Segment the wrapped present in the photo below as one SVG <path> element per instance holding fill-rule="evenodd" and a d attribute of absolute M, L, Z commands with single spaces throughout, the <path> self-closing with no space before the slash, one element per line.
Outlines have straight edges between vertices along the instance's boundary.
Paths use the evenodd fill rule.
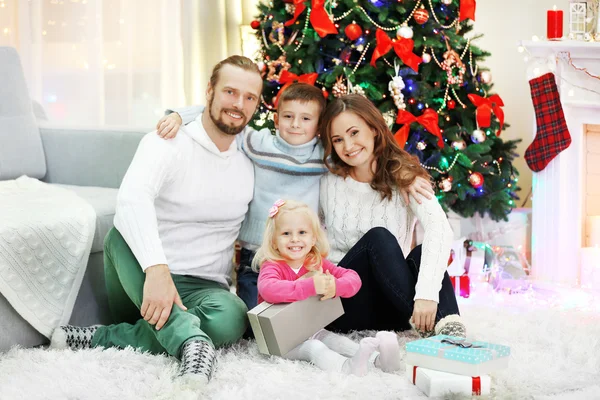
<path fill-rule="evenodd" d="M 464 245 L 464 239 L 460 239 L 453 242 L 449 259 L 448 264 L 447 271 L 450 276 L 458 276 L 462 275 L 466 272 L 465 268 L 466 252 Z"/>
<path fill-rule="evenodd" d="M 407 354 L 406 359 L 407 364 L 440 371 L 469 376 L 480 376 L 508 367 L 510 352 L 511 347 L 479 341 L 470 342 L 462 338 L 443 335 L 438 335 L 406 343 Z"/>
<path fill-rule="evenodd" d="M 306 340 L 314 334 L 344 314 L 340 298 L 336 297 L 325 301 L 320 301 L 321 296 L 314 296 L 305 300 L 282 304 L 271 304 L 263 301 L 247 313 L 260 352 L 264 354 L 282 356 Z"/>
<path fill-rule="evenodd" d="M 452 394 L 458 394 L 470 396 L 489 395 L 491 387 L 491 379 L 489 375 L 485 375 L 473 377 L 463 375 L 459 375 L 410 365 L 406 365 L 406 377 L 424 393 L 429 397 L 446 397 Z"/>
<path fill-rule="evenodd" d="M 462 238 L 453 242 L 452 246 L 450 259 L 448 265 L 447 271 L 450 276 L 461 276 L 472 272 L 475 274 L 481 274 L 486 272 L 487 266 L 490 262 L 485 243 L 474 242 L 464 238 Z"/>
<path fill-rule="evenodd" d="M 470 280 L 469 275 L 465 274 L 461 276 L 450 276 L 450 279 L 455 290 L 456 297 L 460 296 L 466 298 L 470 297 Z"/>
<path fill-rule="evenodd" d="M 491 269 L 489 282 L 496 291 L 503 291 L 509 294 L 523 292 L 529 290 L 532 285 L 532 282 L 529 276 L 529 265 L 523 254 L 519 253 L 514 247 L 508 246 L 495 246 L 493 249 L 496 256 L 495 262 Z"/>
<path fill-rule="evenodd" d="M 467 255 L 467 261 L 465 264 L 466 273 L 473 277 L 476 277 L 480 280 L 488 280 L 490 270 L 494 264 L 495 260 L 495 255 L 492 248 L 489 244 L 482 242 L 476 242 L 468 239 L 464 244 Z"/>

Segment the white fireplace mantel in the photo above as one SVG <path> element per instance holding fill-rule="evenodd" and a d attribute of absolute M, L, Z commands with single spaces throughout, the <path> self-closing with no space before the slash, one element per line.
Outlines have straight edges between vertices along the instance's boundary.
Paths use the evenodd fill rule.
<path fill-rule="evenodd" d="M 537 57 L 553 56 L 560 52 L 570 52 L 572 58 L 583 59 L 600 59 L 600 42 L 588 42 L 571 40 L 551 41 L 543 41 L 525 41 L 521 42 L 521 45 L 526 48 L 531 55 Z"/>
<path fill-rule="evenodd" d="M 584 245 L 585 184 L 583 174 L 585 170 L 585 124 L 600 124 L 600 80 L 593 78 L 569 65 L 569 57 L 574 65 L 580 68 L 585 68 L 594 75 L 600 75 L 600 43 L 593 43 L 577 41 L 525 41 L 520 44 L 528 51 L 528 78 L 530 79 L 548 72 L 555 73 L 565 116 L 572 141 L 571 146 L 561 153 L 541 172 L 533 173 L 532 222 L 532 272 L 535 279 L 571 285 L 578 285 L 580 281 L 581 250 Z M 533 138 L 536 132 L 534 128 Z"/>

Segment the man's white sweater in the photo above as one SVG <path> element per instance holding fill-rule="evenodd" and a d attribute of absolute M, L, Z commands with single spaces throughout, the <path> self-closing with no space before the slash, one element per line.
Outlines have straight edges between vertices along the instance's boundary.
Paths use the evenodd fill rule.
<path fill-rule="evenodd" d="M 221 152 L 203 128 L 200 115 L 195 121 L 181 128 L 180 132 L 173 140 L 163 140 L 154 132 L 147 134 L 142 140 L 120 188 L 116 206 L 115 226 L 122 235 L 143 269 L 159 264 L 167 264 L 172 274 L 189 275 L 229 285 L 234 244 L 253 195 L 254 178 L 252 162 L 238 149 L 237 137 L 227 151 Z"/>
<path fill-rule="evenodd" d="M 424 299 L 438 302 L 443 276 L 446 270 L 453 237 L 451 228 L 444 212 L 436 199 L 429 200 L 423 199 L 423 204 L 418 204 L 411 196 L 409 207 L 405 204 L 398 192 L 394 190 L 392 200 L 382 200 L 380 193 L 372 189 L 369 183 L 361 183 L 349 177 L 345 179 L 330 173 L 321 178 L 320 189 L 320 211 L 326 227 L 331 249 L 328 259 L 337 264 L 346 254 L 372 227 L 384 227 L 396 237 L 405 257 L 410 253 L 414 229 L 417 221 L 423 226 L 425 234 L 422 246 L 422 255 L 416 290 L 415 299 Z"/>

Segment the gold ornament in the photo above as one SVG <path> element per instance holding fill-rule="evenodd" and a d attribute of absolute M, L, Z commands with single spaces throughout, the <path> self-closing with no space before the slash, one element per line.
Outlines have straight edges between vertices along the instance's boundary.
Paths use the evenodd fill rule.
<path fill-rule="evenodd" d="M 337 98 L 345 95 L 348 93 L 348 89 L 344 82 L 344 80 L 342 76 L 338 76 L 335 83 L 332 88 L 332 92 L 333 96 Z"/>
<path fill-rule="evenodd" d="M 427 146 L 427 144 L 423 141 L 419 141 L 421 142 L 418 142 L 416 146 L 418 150 L 423 151 Z"/>
<path fill-rule="evenodd" d="M 285 43 L 284 30 L 285 27 L 283 23 L 277 21 L 273 21 L 272 24 L 272 29 L 268 36 L 270 41 L 273 43 L 279 43 L 277 44 L 282 45 Z M 277 34 L 277 39 L 275 39 L 275 34 Z"/>
<path fill-rule="evenodd" d="M 348 81 L 349 87 L 348 93 L 349 91 L 349 93 L 361 95 L 361 96 L 366 97 L 366 94 L 363 88 L 359 85 L 353 85 L 349 82 Z"/>
<path fill-rule="evenodd" d="M 272 60 L 267 62 L 268 73 L 267 76 L 267 80 L 271 81 L 278 82 L 280 78 L 281 72 L 285 70 L 290 70 L 291 66 L 286 60 L 286 55 L 282 55 L 276 60 Z"/>
<path fill-rule="evenodd" d="M 296 7 L 295 5 L 290 3 L 286 3 L 285 6 L 285 8 L 286 12 L 293 15 L 295 12 Z"/>
<path fill-rule="evenodd" d="M 396 120 L 396 114 L 397 114 L 395 110 L 389 110 L 383 114 L 383 116 L 387 126 L 391 129 Z"/>
<path fill-rule="evenodd" d="M 447 50 L 443 55 L 444 59 L 441 64 L 442 64 L 442 69 L 447 73 L 447 77 L 448 83 L 452 85 L 455 84 L 462 85 L 464 78 L 464 73 L 466 72 L 466 68 L 460 57 L 456 51 L 451 48 L 447 38 L 446 40 Z"/>

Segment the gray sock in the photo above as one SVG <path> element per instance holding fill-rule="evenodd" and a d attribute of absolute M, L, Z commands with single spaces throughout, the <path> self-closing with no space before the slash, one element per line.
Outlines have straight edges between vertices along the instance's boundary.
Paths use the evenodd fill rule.
<path fill-rule="evenodd" d="M 87 349 L 92 347 L 92 340 L 95 333 L 100 325 L 96 325 L 88 327 L 84 327 L 65 325 L 55 329 L 51 338 L 51 348 L 62 349 L 69 348 L 73 350 Z"/>
<path fill-rule="evenodd" d="M 466 328 L 458 314 L 453 314 L 445 317 L 438 322 L 435 327 L 435 335 L 445 335 L 466 338 Z"/>
<path fill-rule="evenodd" d="M 209 342 L 196 340 L 188 340 L 182 347 L 180 356 L 181 360 L 179 370 L 179 377 L 191 386 L 201 386 L 209 382 L 212 377 L 216 363 L 216 353 L 213 345 Z"/>

